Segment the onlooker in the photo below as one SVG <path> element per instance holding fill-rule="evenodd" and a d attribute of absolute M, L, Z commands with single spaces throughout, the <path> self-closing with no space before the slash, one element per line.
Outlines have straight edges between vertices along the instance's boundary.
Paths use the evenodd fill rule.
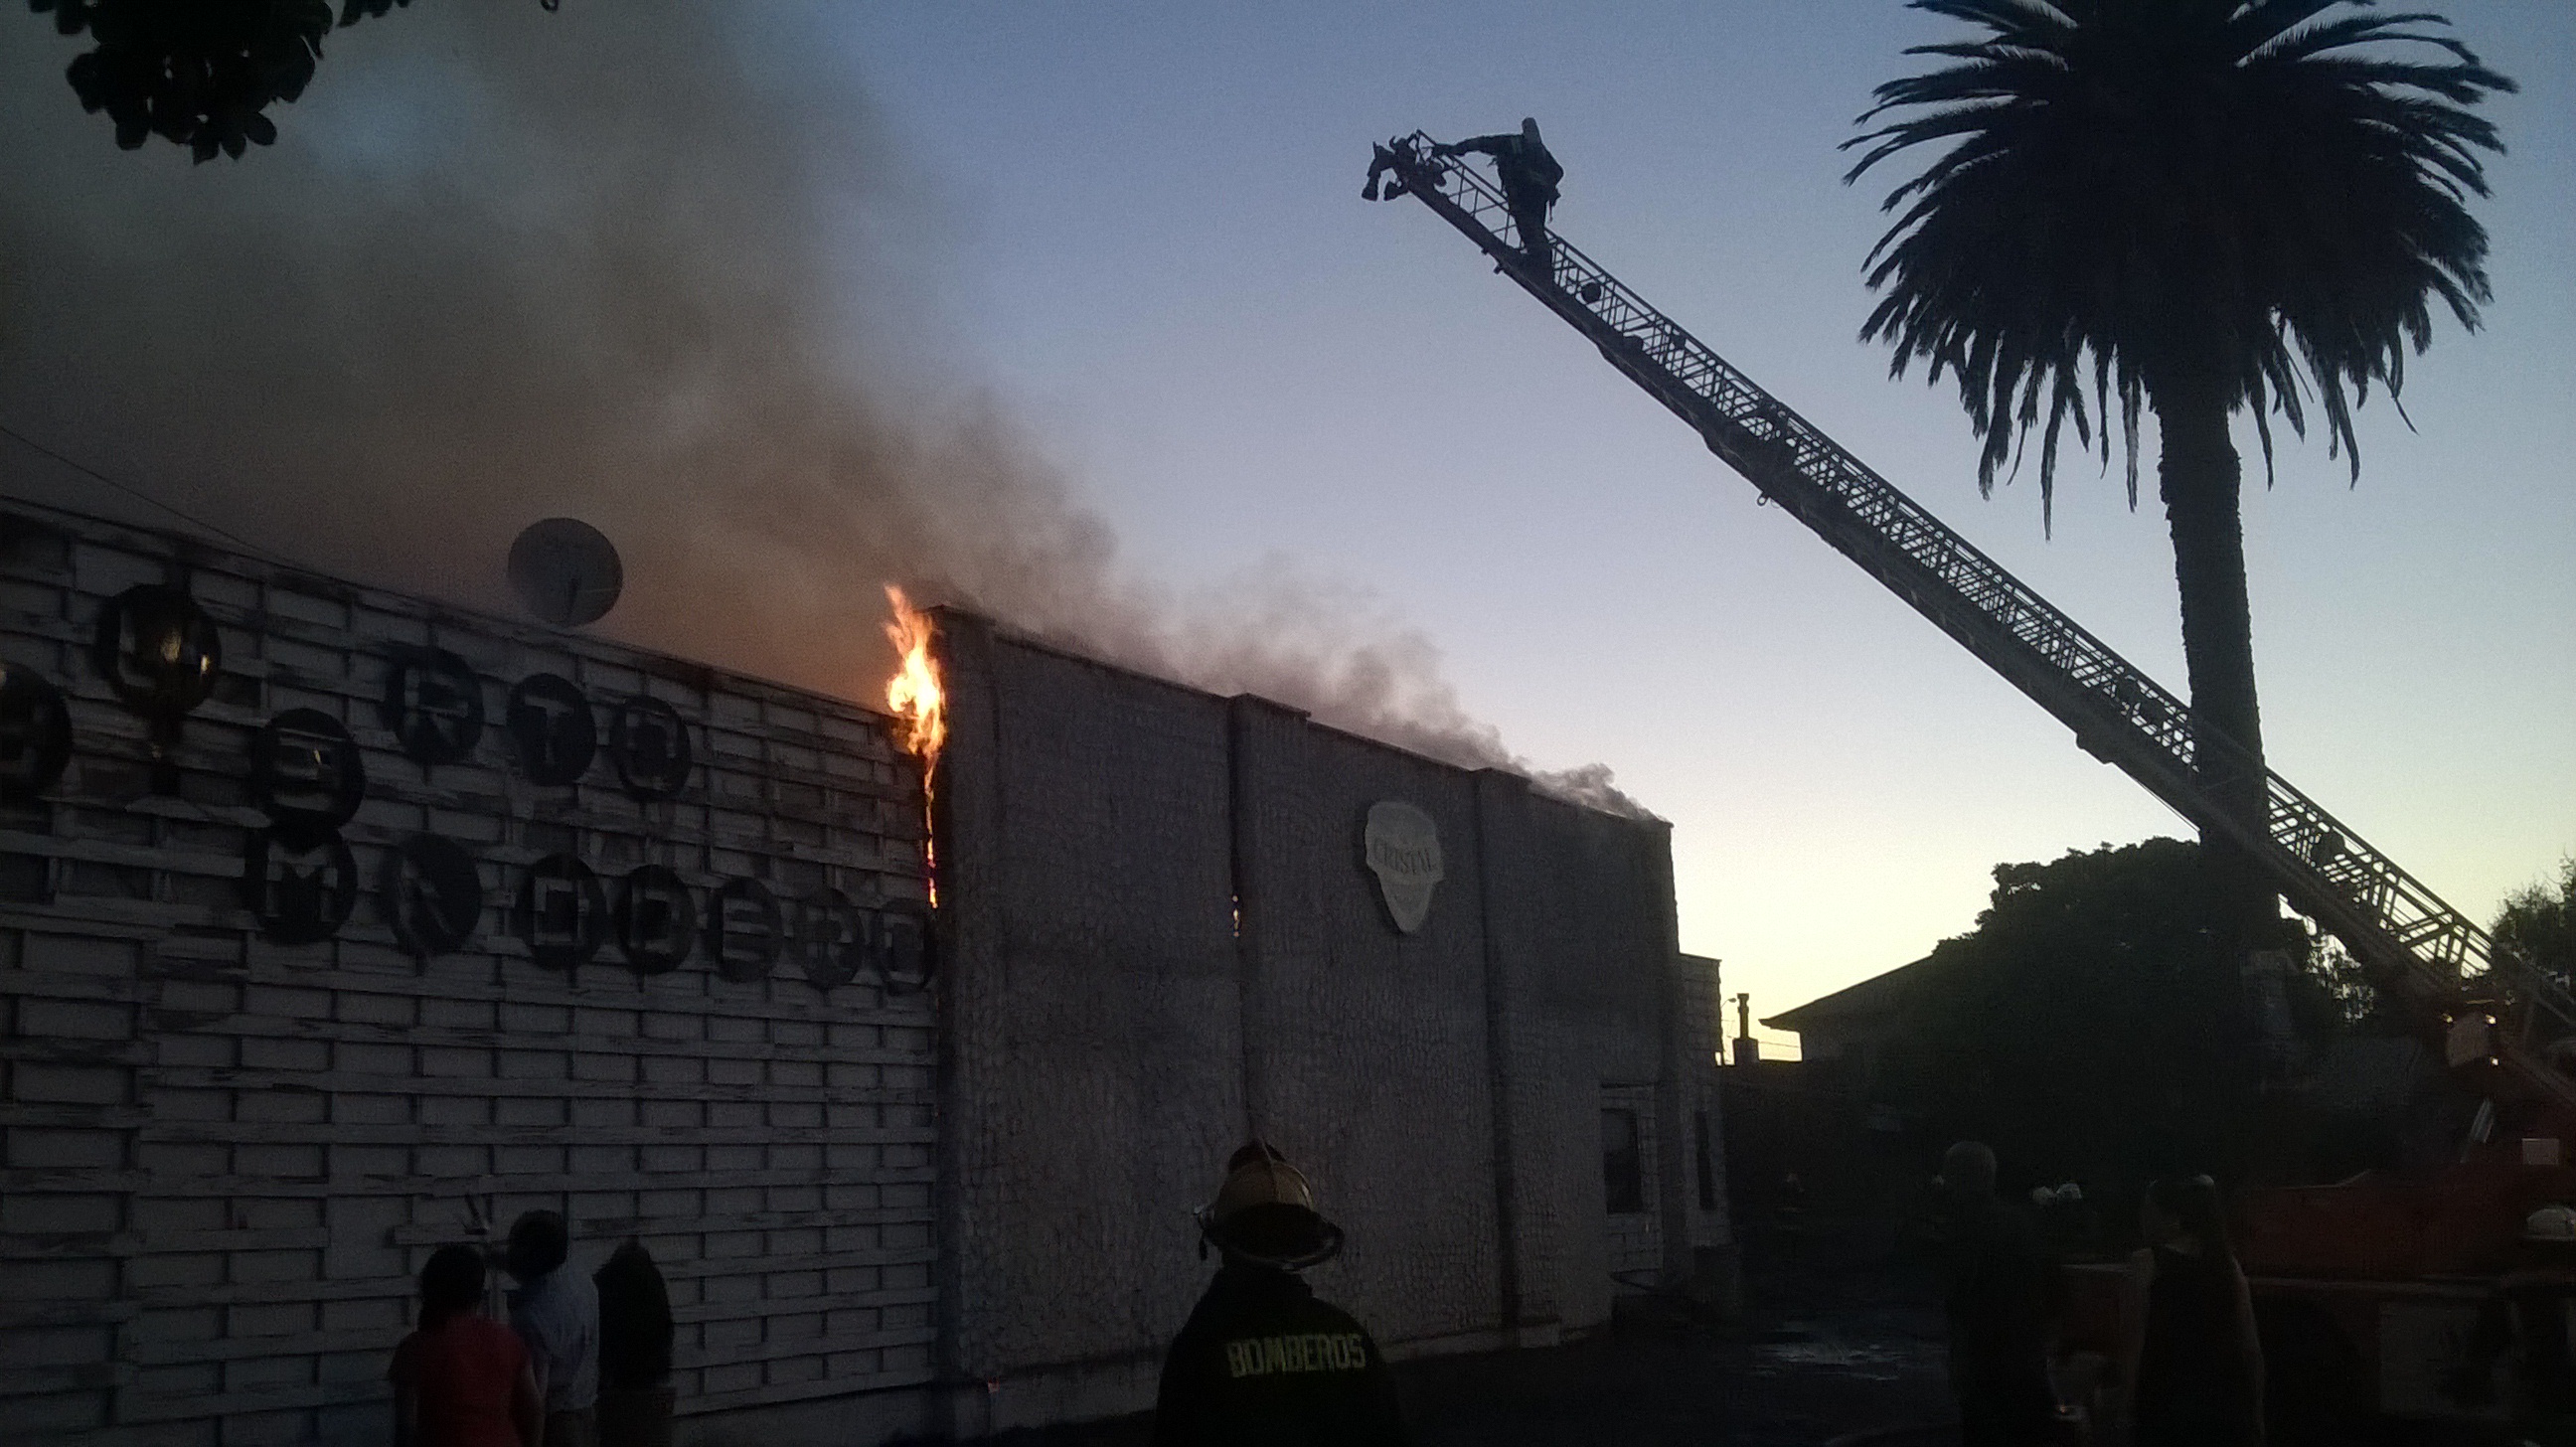
<path fill-rule="evenodd" d="M 561 1270 L 570 1252 L 567 1227 L 561 1215 L 543 1210 L 526 1212 L 513 1224 L 505 1254 L 505 1266 L 521 1287 L 510 1296 L 510 1322 L 526 1345 L 544 1403 L 544 1447 L 595 1447 L 600 1321 L 594 1282 L 580 1273 Z"/>
<path fill-rule="evenodd" d="M 2447 1385 L 2462 1405 L 2482 1407 L 2494 1400 L 2494 1369 L 2500 1358 L 2511 1366 L 2511 1418 L 2524 1440 L 2557 1444 L 2576 1441 L 2576 1340 L 2571 1340 L 2570 1321 L 2576 1314 L 2576 1210 L 2562 1203 L 2542 1206 L 2527 1217 L 2522 1238 L 2524 1259 L 2497 1283 L 2496 1293 L 2483 1307 L 2466 1359 Z"/>
<path fill-rule="evenodd" d="M 2061 1260 L 2092 1248 L 2098 1235 L 2097 1222 L 2079 1184 L 2068 1181 L 2055 1187 L 2034 1187 L 2029 1194 L 2037 1232 L 2044 1254 L 2052 1260 Z"/>
<path fill-rule="evenodd" d="M 526 1351 L 516 1334 L 479 1312 L 486 1274 L 481 1254 L 471 1246 L 449 1245 L 434 1252 L 419 1274 L 420 1308 L 417 1326 L 397 1347 L 387 1374 L 395 1389 L 397 1447 L 537 1447 L 542 1422 L 542 1405 Z"/>
<path fill-rule="evenodd" d="M 2140 1226 L 2147 1244 L 2132 1256 L 2123 1378 L 2128 1384 L 2133 1447 L 2258 1447 L 2262 1440 L 2262 1358 L 2247 1280 L 2231 1248 L 2215 1184 L 2206 1175 L 2154 1181 L 2141 1205 Z"/>
<path fill-rule="evenodd" d="M 1992 1149 L 1979 1142 L 1962 1141 L 1946 1151 L 1938 1180 L 1948 1251 L 1945 1300 L 1949 1329 L 1949 1373 L 1967 1447 L 2038 1447 L 2052 1433 L 2057 1405 L 2047 1370 L 2047 1270 L 2028 1222 L 1995 1196 L 1997 1165 Z"/>
<path fill-rule="evenodd" d="M 1216 1201 L 1202 1213 L 1203 1241 L 1219 1250 L 1223 1264 L 1169 1351 L 1161 1380 L 1152 1437 L 1155 1447 L 1396 1447 L 1406 1438 L 1390 1374 L 1376 1344 L 1354 1318 L 1317 1298 L 1296 1273 L 1330 1259 L 1342 1245 L 1342 1233 L 1316 1211 L 1311 1186 L 1274 1148 L 1257 1139 L 1235 1153 Z"/>
<path fill-rule="evenodd" d="M 601 1447 L 670 1447 L 674 1396 L 670 1385 L 674 1326 L 666 1284 L 642 1241 L 631 1237 L 594 1274 L 600 1317 L 598 1432 Z"/>

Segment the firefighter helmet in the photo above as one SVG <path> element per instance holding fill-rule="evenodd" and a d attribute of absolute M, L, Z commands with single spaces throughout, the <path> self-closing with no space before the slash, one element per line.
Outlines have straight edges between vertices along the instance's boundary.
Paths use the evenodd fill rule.
<path fill-rule="evenodd" d="M 1214 1201 L 1199 1212 L 1204 1239 L 1229 1255 L 1293 1272 L 1330 1260 L 1341 1249 L 1344 1233 L 1317 1212 L 1311 1182 L 1274 1147 L 1258 1138 L 1237 1151 L 1229 1161 L 1227 1175 Z"/>
<path fill-rule="evenodd" d="M 2576 1209 L 2564 1204 L 2550 1204 L 2534 1210 L 2527 1218 L 2522 1238 L 2529 1242 L 2559 1245 L 2576 1245 Z"/>

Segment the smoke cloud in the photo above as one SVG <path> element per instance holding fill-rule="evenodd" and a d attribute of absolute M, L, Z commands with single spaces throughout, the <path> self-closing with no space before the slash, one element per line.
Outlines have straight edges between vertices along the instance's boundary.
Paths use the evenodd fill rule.
<path fill-rule="evenodd" d="M 630 586 L 605 628 L 635 642 L 859 700 L 874 700 L 892 661 L 880 632 L 884 581 L 1106 659 L 1224 692 L 1258 692 L 1340 727 L 1463 765 L 1522 767 L 1495 731 L 1463 710 L 1429 639 L 1380 615 L 1369 599 L 1274 566 L 1205 593 L 1174 597 L 1122 571 L 1112 530 L 938 339 L 942 215 L 934 182 L 911 171 L 848 78 L 799 58 L 801 39 L 761 10 L 622 0 L 614 5 L 418 5 L 332 36 L 312 89 L 278 119 L 278 145 L 200 167 L 168 144 L 117 153 L 105 118 L 81 114 L 61 71 L 79 47 L 24 13 L 0 27 L 0 420 L 265 550 L 330 571 L 508 612 L 499 563 L 520 527 L 554 513 L 588 519 L 620 545 Z M 16 490 L 103 508 L 111 497 L 0 438 L 0 476 Z M 1597 767 L 1539 781 L 1584 803 L 1639 813 Z"/>

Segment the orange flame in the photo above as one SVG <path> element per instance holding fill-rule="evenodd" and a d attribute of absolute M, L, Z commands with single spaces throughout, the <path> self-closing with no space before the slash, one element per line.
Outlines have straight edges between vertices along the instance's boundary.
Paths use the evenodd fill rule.
<path fill-rule="evenodd" d="M 889 707 L 903 725 L 900 741 L 903 748 L 923 760 L 926 772 L 935 762 L 946 738 L 945 695 L 929 652 L 933 629 L 928 615 L 910 605 L 900 587 L 886 587 L 894 618 L 884 626 L 886 635 L 897 651 L 898 671 L 888 680 L 886 695 Z"/>
<path fill-rule="evenodd" d="M 923 862 L 931 906 L 939 904 L 931 804 L 936 762 L 946 739 L 945 694 L 930 653 L 933 630 L 930 616 L 911 606 L 901 589 L 890 585 L 885 588 L 894 613 L 884 630 L 898 655 L 898 668 L 885 687 L 888 706 L 900 723 L 898 743 L 923 762 L 924 823 Z"/>

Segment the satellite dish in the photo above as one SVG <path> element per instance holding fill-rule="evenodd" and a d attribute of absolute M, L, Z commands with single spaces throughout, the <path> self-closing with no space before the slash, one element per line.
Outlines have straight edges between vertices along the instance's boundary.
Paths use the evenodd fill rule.
<path fill-rule="evenodd" d="M 577 519 L 558 517 L 534 522 L 520 533 L 510 549 L 507 571 L 513 592 L 527 612 L 555 626 L 578 627 L 597 621 L 613 607 L 622 592 L 622 564 L 611 542 L 596 529 Z"/>

